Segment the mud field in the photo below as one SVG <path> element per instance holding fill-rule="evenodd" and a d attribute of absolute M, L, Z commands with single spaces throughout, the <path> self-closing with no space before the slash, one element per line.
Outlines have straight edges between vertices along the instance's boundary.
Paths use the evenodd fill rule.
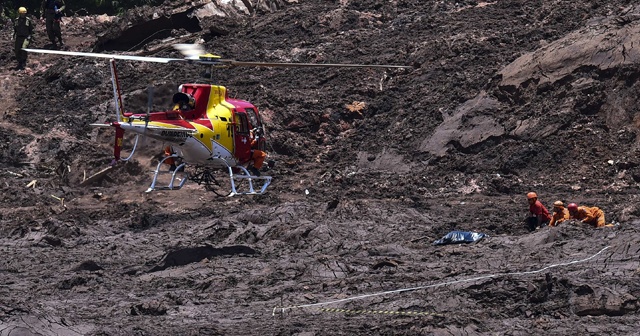
<path fill-rule="evenodd" d="M 294 0 L 273 0 L 249 10 L 238 1 L 165 2 L 161 7 L 133 9 L 122 16 L 65 17 L 62 28 L 67 50 L 169 57 L 180 57 L 170 44 L 196 42 L 222 57 L 246 61 L 389 64 L 412 65 L 413 70 L 236 68 L 215 72 L 216 82 L 229 88 L 230 96 L 252 101 L 259 108 L 268 126 L 269 154 L 277 165 L 267 173 L 275 178 L 265 196 L 220 198 L 192 183 L 180 190 L 146 193 L 163 144 L 147 140 L 133 161 L 118 166 L 95 184 L 81 186 L 82 180 L 108 166 L 112 153 L 113 131 L 92 129 L 89 124 L 108 120 L 114 114 L 107 61 L 31 53 L 27 70 L 15 71 L 10 25 L 1 31 L 0 79 L 3 108 L 0 113 L 0 335 L 533 335 L 638 335 L 640 300 L 639 109 L 640 83 L 640 8 L 630 1 L 554 1 Z M 154 108 L 163 109 L 179 83 L 201 82 L 198 66 L 118 62 L 126 109 L 144 113 L 147 85 L 155 86 Z M 556 200 L 600 207 L 615 227 L 595 229 L 573 221 L 529 233 L 522 221 L 528 212 L 525 193 L 536 190 L 547 209 Z M 436 246 L 432 243 L 454 229 L 488 234 L 478 243 Z M 44 24 L 38 21 L 35 48 L 48 48 Z"/>

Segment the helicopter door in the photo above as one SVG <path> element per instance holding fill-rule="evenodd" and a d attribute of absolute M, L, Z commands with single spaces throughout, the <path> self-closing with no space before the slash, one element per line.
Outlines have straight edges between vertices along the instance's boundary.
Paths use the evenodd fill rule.
<path fill-rule="evenodd" d="M 250 122 L 249 128 L 254 132 L 253 134 L 256 138 L 257 143 L 256 144 L 256 148 L 261 150 L 265 150 L 266 142 L 264 136 L 264 128 L 262 127 L 262 123 L 255 108 L 253 107 L 247 107 L 244 109 L 247 113 L 247 117 L 249 118 L 249 124 Z"/>
<path fill-rule="evenodd" d="M 256 148 L 264 151 L 266 146 L 266 142 L 264 136 L 265 132 L 261 121 L 254 107 L 246 107 L 245 110 L 247 114 L 250 124 L 250 129 L 254 131 L 254 136 L 256 136 L 257 143 Z"/>
<path fill-rule="evenodd" d="M 250 158 L 251 142 L 249 128 L 248 118 L 246 112 L 241 110 L 234 110 L 234 142 L 235 148 L 234 153 L 241 163 L 249 160 Z"/>

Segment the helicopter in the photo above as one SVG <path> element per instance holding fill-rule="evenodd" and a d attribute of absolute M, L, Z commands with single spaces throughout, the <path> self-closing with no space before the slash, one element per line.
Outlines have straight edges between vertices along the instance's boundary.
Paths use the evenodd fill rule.
<path fill-rule="evenodd" d="M 210 78 L 213 70 L 242 66 L 269 67 L 336 67 L 359 68 L 386 68 L 407 69 L 411 66 L 394 65 L 247 62 L 223 58 L 206 52 L 202 46 L 197 44 L 177 44 L 172 46 L 183 54 L 184 58 L 169 58 L 40 49 L 23 49 L 28 52 L 109 59 L 116 120 L 108 123 L 95 123 L 90 126 L 115 128 L 115 138 L 111 166 L 131 160 L 138 146 L 140 137 L 150 137 L 170 144 L 163 158 L 159 160 L 147 193 L 157 190 L 180 190 L 189 179 L 220 196 L 251 195 L 264 194 L 273 177 L 260 174 L 258 160 L 253 154 L 257 151 L 262 154 L 262 161 L 266 153 L 267 133 L 257 107 L 245 100 L 230 98 L 226 87 L 214 84 L 191 83 L 179 85 L 178 91 L 173 97 L 174 109 L 164 111 L 151 111 L 151 88 L 149 94 L 149 104 L 146 113 L 127 112 L 124 107 L 115 60 L 181 64 L 197 64 L 209 67 L 204 76 Z M 124 132 L 131 132 L 136 135 L 129 156 L 122 155 Z M 158 185 L 158 177 L 169 173 L 168 185 Z M 230 184 L 221 182 L 220 173 L 227 174 Z M 162 168 L 168 165 L 172 166 L 167 170 Z M 267 166 L 273 166 L 273 162 L 269 161 Z M 191 174 L 186 170 L 188 165 Z"/>

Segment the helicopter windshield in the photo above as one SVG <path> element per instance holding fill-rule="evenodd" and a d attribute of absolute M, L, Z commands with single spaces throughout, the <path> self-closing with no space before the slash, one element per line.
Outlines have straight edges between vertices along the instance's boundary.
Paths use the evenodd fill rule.
<path fill-rule="evenodd" d="M 251 124 L 252 128 L 257 128 L 261 126 L 261 123 L 257 115 L 256 111 L 252 108 L 245 108 L 245 110 L 249 119 L 249 121 Z"/>
<path fill-rule="evenodd" d="M 249 129 L 247 121 L 247 117 L 246 113 L 236 112 L 235 117 L 236 115 L 236 123 L 238 127 L 238 132 L 243 134 L 247 134 L 249 133 Z"/>

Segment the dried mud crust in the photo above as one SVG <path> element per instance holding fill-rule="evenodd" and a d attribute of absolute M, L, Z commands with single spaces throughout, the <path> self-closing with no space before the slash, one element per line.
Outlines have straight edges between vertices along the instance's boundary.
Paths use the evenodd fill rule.
<path fill-rule="evenodd" d="M 1 79 L 6 110 L 1 113 L 0 158 L 0 250 L 5 257 L 0 263 L 0 333 L 28 330 L 44 334 L 139 335 L 184 334 L 190 335 L 481 334 L 522 334 L 555 332 L 561 334 L 634 334 L 638 321 L 639 233 L 637 130 L 638 62 L 587 64 L 579 57 L 561 59 L 563 71 L 529 69 L 528 58 L 553 65 L 565 45 L 581 45 L 588 52 L 596 31 L 623 45 L 620 29 L 635 37 L 638 10 L 628 2 L 508 1 L 493 2 L 355 1 L 313 1 L 289 2 L 273 12 L 249 16 L 237 14 L 235 23 L 218 30 L 207 27 L 219 19 L 201 18 L 202 32 L 189 33 L 186 43 L 202 38 L 206 48 L 226 58 L 257 61 L 410 64 L 415 70 L 365 70 L 239 68 L 215 72 L 216 82 L 228 87 L 231 96 L 256 103 L 267 122 L 270 154 L 277 162 L 267 196 L 219 198 L 190 183 L 182 191 L 145 194 L 162 144 L 147 140 L 134 161 L 118 167 L 98 184 L 80 188 L 80 181 L 109 164 L 113 139 L 110 130 L 93 130 L 88 124 L 106 121 L 113 116 L 109 69 L 104 61 L 30 54 L 27 72 L 12 71 L 11 52 L 0 53 Z M 177 84 L 196 81 L 201 68 L 118 62 L 127 109 L 141 113 L 146 107 L 146 86 L 155 85 L 154 107 L 164 108 Z M 523 194 L 534 189 L 548 207 L 557 199 L 599 206 L 617 227 L 598 230 L 573 222 L 528 233 L 522 221 L 528 210 Z M 93 32 L 106 27 L 93 17 L 78 23 L 62 28 L 69 50 L 90 51 L 100 42 Z M 432 242 L 454 229 L 487 233 L 490 237 L 472 245 L 432 246 Z M 416 286 L 423 289 L 305 308 L 273 309 L 340 300 Z M 158 57 L 179 56 L 157 39 L 148 45 Z M 112 39 L 128 25 L 107 24 Z M 153 17 L 153 7 L 136 10 L 135 17 Z M 317 308 L 341 308 L 352 313 L 323 312 Z M 587 259 L 608 246 L 600 255 L 580 263 L 561 265 L 566 262 Z M 364 310 L 408 313 L 354 314 Z M 0 38 L 10 46 L 10 34 L 3 29 Z M 513 274 L 552 266 L 540 273 Z M 47 40 L 40 25 L 36 41 Z M 636 55 L 625 47 L 625 61 Z M 176 6 L 168 2 L 158 13 Z M 615 60 L 621 51 L 611 48 Z"/>

